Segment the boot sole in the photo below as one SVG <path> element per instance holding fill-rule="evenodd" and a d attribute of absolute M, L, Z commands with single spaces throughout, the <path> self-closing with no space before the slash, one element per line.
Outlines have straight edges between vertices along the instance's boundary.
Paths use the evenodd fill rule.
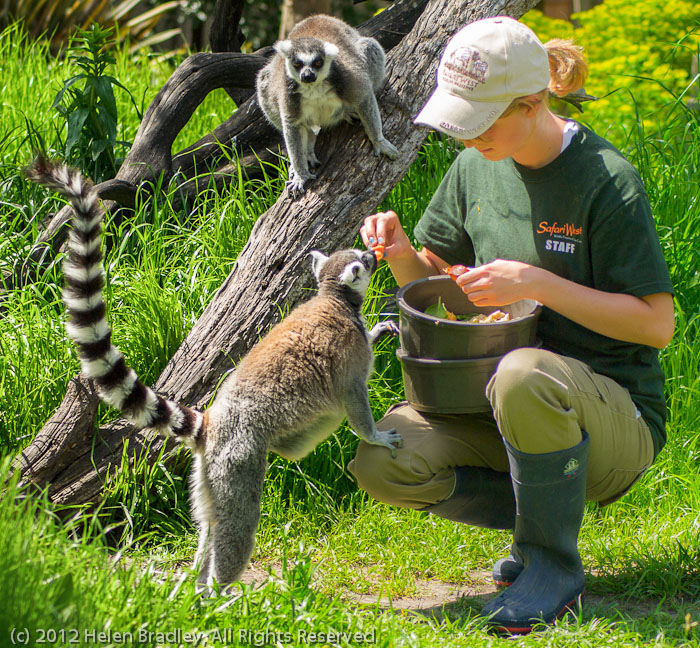
<path fill-rule="evenodd" d="M 502 625 L 493 625 L 492 629 L 501 634 L 510 634 L 525 635 L 531 633 L 535 626 L 527 624 L 529 625 L 508 626 Z M 567 613 L 575 611 L 575 607 L 581 608 L 583 603 L 584 591 L 569 602 L 564 607 L 552 620 L 543 623 L 547 625 L 552 624 L 566 615 Z"/>

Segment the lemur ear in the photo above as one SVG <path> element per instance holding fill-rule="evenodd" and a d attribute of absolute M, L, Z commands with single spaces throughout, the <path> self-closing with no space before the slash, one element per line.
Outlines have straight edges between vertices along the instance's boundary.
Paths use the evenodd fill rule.
<path fill-rule="evenodd" d="M 322 269 L 325 265 L 329 258 L 321 252 L 317 250 L 313 250 L 309 253 L 312 258 L 312 270 L 317 280 L 320 278 L 320 273 Z"/>
<path fill-rule="evenodd" d="M 337 57 L 339 53 L 339 49 L 335 44 L 328 42 L 324 42 L 324 53 L 327 58 L 333 58 Z"/>
<path fill-rule="evenodd" d="M 292 48 L 292 44 L 291 40 L 285 40 L 281 41 L 277 41 L 273 46 L 276 51 L 281 55 L 286 58 L 291 54 Z"/>

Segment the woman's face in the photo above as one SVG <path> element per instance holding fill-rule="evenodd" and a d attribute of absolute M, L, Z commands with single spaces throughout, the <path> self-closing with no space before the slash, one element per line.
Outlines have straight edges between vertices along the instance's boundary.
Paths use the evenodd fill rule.
<path fill-rule="evenodd" d="M 491 161 L 498 161 L 512 156 L 517 162 L 524 152 L 529 160 L 531 153 L 530 149 L 537 144 L 534 135 L 536 123 L 536 111 L 531 105 L 522 105 L 505 116 L 500 118 L 486 131 L 476 138 L 465 140 L 460 140 L 466 148 L 474 148 L 480 152 L 483 157 Z"/>

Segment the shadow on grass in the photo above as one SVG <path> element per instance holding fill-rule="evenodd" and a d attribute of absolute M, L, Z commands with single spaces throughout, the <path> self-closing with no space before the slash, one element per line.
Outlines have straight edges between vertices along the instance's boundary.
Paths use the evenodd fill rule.
<path fill-rule="evenodd" d="M 672 645 L 685 645 L 690 638 L 693 642 L 700 637 L 700 607 L 698 597 L 700 582 L 700 571 L 694 568 L 680 575 L 676 570 L 648 569 L 648 565 L 638 565 L 622 573 L 610 574 L 586 574 L 586 590 L 581 613 L 568 615 L 578 626 L 601 627 L 633 635 L 639 642 L 652 644 L 661 636 Z M 343 597 L 347 603 L 361 607 L 371 607 L 379 611 L 415 615 L 437 623 L 460 624 L 479 618 L 483 606 L 497 594 L 497 590 L 491 581 L 489 571 L 472 572 L 464 583 L 447 583 L 440 581 L 421 581 L 416 584 L 416 594 L 410 597 L 387 597 L 380 595 L 355 595 L 351 593 Z M 679 591 L 670 585 L 677 582 L 683 583 Z"/>
<path fill-rule="evenodd" d="M 698 595 L 700 583 L 700 573 L 696 568 L 682 575 L 683 592 L 672 596 L 658 593 L 658 586 L 666 581 L 663 572 L 656 571 L 656 580 L 652 580 L 650 572 L 642 569 L 629 569 L 622 574 L 586 575 L 586 588 L 582 612 L 569 615 L 578 625 L 588 625 L 614 627 L 635 635 L 639 641 L 652 644 L 661 636 L 673 646 L 675 640 L 682 642 L 700 639 L 700 608 Z M 484 605 L 496 595 L 496 589 L 491 585 L 485 585 L 483 591 L 460 591 L 459 587 L 453 586 L 453 595 L 440 602 L 431 600 L 431 605 L 423 605 L 420 598 L 416 598 L 413 607 L 400 600 L 400 606 L 392 605 L 392 609 L 404 610 L 439 622 L 447 621 L 451 624 L 457 624 L 479 616 Z"/>

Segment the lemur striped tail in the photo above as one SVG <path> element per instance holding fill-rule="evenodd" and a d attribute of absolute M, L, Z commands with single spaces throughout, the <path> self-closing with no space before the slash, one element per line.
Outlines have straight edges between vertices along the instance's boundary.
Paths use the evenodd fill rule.
<path fill-rule="evenodd" d="M 120 411 L 134 424 L 143 428 L 153 428 L 162 434 L 173 437 L 194 447 L 202 430 L 203 418 L 201 413 L 164 398 L 142 383 L 132 369 L 128 367 L 122 354 L 111 342 L 111 330 L 106 318 L 106 307 L 102 291 L 105 283 L 101 246 L 102 223 L 104 216 L 91 182 L 83 177 L 80 172 L 48 161 L 40 157 L 26 170 L 27 178 L 60 192 L 69 199 L 75 212 L 67 244 L 67 254 L 63 266 L 65 282 L 63 298 L 68 313 L 67 332 L 77 347 L 83 373 L 95 381 L 101 397 L 106 403 Z"/>

